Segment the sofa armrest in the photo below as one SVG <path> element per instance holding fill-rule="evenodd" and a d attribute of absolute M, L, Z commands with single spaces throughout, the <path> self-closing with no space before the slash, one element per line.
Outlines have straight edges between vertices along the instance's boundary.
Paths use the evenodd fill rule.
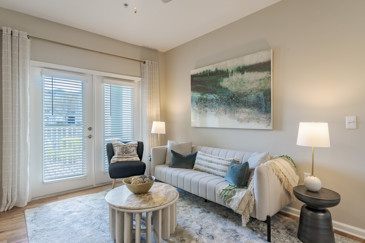
<path fill-rule="evenodd" d="M 151 175 L 154 176 L 155 172 L 155 166 L 158 165 L 165 164 L 166 159 L 167 147 L 168 146 L 157 146 L 159 147 L 155 147 L 151 148 Z"/>
<path fill-rule="evenodd" d="M 265 166 L 259 166 L 255 169 L 254 180 L 255 206 L 255 218 L 264 221 L 267 216 L 272 216 L 275 214 L 292 201 L 290 196 L 284 187 L 279 179 L 275 174 L 269 167 Z"/>

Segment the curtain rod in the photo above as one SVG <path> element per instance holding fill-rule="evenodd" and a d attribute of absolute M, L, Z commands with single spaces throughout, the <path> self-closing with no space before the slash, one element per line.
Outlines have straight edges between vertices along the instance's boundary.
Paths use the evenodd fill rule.
<path fill-rule="evenodd" d="M 73 45 L 56 41 L 51 40 L 29 35 L 27 35 L 28 39 L 35 39 L 52 43 L 69 47 L 79 49 L 96 53 L 111 56 L 126 59 L 132 61 L 143 63 L 145 63 L 145 61 L 128 57 L 117 55 L 105 52 L 95 50 L 86 48 Z M 0 31 L 1 32 L 2 32 L 1 28 Z"/>

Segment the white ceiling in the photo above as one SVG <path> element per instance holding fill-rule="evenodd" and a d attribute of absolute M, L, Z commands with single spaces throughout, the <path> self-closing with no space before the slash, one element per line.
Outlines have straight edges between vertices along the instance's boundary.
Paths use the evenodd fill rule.
<path fill-rule="evenodd" d="M 0 7 L 9 9 L 77 28 L 95 33 L 129 43 L 141 46 L 152 48 L 164 52 L 235 21 L 280 1 L 281 0 L 173 0 L 169 1 L 165 0 L 0 0 Z M 135 6 L 137 9 L 137 14 L 133 12 Z M 130 4 L 125 8 L 124 3 Z"/>

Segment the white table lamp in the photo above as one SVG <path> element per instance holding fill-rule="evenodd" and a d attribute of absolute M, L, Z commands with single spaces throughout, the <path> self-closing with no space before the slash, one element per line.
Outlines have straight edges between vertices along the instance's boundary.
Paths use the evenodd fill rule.
<path fill-rule="evenodd" d="M 314 147 L 330 147 L 329 131 L 328 127 L 328 123 L 318 122 L 300 122 L 299 125 L 297 141 L 297 145 L 302 146 L 312 147 L 312 165 L 311 176 L 307 176 L 304 180 L 304 184 L 309 191 L 319 191 L 322 186 L 321 182 L 319 178 L 314 176 Z"/>
<path fill-rule="evenodd" d="M 160 146 L 160 134 L 166 134 L 165 123 L 166 122 L 158 121 L 153 121 L 152 126 L 151 133 L 154 134 L 158 134 L 158 142 Z"/>

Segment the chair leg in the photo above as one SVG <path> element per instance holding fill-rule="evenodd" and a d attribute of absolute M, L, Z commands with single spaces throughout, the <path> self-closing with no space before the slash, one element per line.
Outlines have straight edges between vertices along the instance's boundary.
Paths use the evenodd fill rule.
<path fill-rule="evenodd" d="M 266 222 L 267 224 L 267 241 L 270 242 L 271 242 L 271 216 L 267 216 Z"/>
<path fill-rule="evenodd" d="M 116 179 L 113 179 L 112 182 L 112 189 L 116 188 L 115 187 Z"/>

